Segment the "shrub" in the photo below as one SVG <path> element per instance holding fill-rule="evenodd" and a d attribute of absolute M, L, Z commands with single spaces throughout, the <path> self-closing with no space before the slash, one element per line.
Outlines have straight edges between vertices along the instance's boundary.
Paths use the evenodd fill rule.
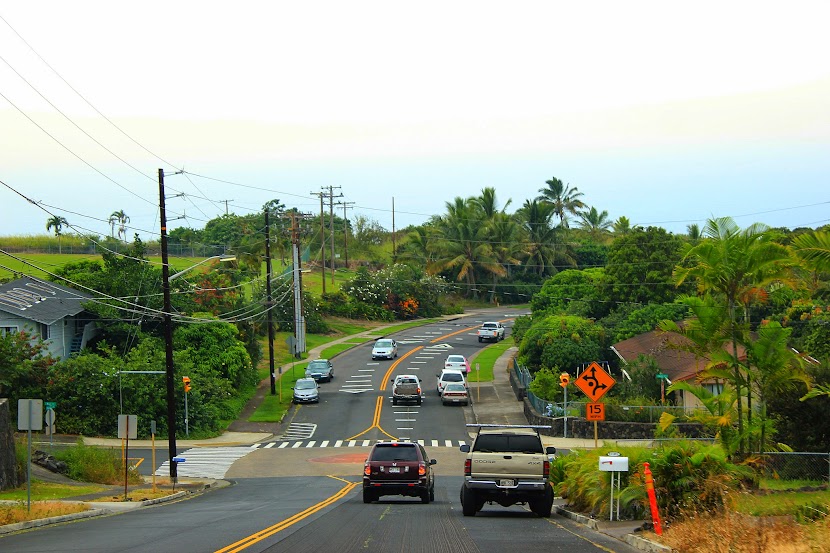
<path fill-rule="evenodd" d="M 73 447 L 56 452 L 55 457 L 67 463 L 68 467 L 68 476 L 74 480 L 111 485 L 123 482 L 124 473 L 122 460 L 117 450 L 111 449 L 87 446 L 80 441 Z M 136 470 L 128 470 L 128 483 L 139 483 L 143 480 Z"/>

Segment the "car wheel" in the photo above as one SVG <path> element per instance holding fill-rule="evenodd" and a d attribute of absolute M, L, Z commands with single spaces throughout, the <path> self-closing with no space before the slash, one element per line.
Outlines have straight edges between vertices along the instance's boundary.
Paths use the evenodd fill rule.
<path fill-rule="evenodd" d="M 478 499 L 475 491 L 464 486 L 462 486 L 461 493 L 462 512 L 464 516 L 475 516 L 477 510 L 477 505 Z"/>
<path fill-rule="evenodd" d="M 481 337 L 478 337 L 478 342 L 480 343 L 484 342 L 483 341 Z"/>
<path fill-rule="evenodd" d="M 397 406 L 398 404 L 398 400 L 397 398 L 393 398 L 393 406 Z"/>
<path fill-rule="evenodd" d="M 417 401 L 417 405 L 419 406 L 422 405 L 422 399 L 419 397 Z"/>
<path fill-rule="evenodd" d="M 365 489 L 363 491 L 363 502 L 366 503 L 370 503 L 373 501 L 377 500 L 377 498 L 373 492 L 369 490 Z"/>
<path fill-rule="evenodd" d="M 553 495 L 551 486 L 548 483 L 544 494 L 538 498 L 530 501 L 530 505 L 531 511 L 535 513 L 542 518 L 546 518 L 550 517 L 552 511 Z"/>
<path fill-rule="evenodd" d="M 431 495 L 428 489 L 424 489 L 421 494 L 420 496 L 421 498 L 421 503 L 426 504 L 430 503 L 431 499 Z"/>
<path fill-rule="evenodd" d="M 435 501 L 435 496 L 434 483 L 433 485 L 430 489 L 429 494 L 430 501 Z"/>

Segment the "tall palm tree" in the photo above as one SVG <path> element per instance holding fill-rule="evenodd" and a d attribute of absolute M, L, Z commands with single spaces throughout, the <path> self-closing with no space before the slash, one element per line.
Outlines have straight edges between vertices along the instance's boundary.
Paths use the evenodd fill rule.
<path fill-rule="evenodd" d="M 491 219 L 498 213 L 503 213 L 513 200 L 509 199 L 501 209 L 498 208 L 498 202 L 496 198 L 496 189 L 493 187 L 485 187 L 482 191 L 481 196 L 472 199 L 482 211 L 486 219 Z"/>
<path fill-rule="evenodd" d="M 522 256 L 526 250 L 521 238 L 521 228 L 514 218 L 502 212 L 496 212 L 487 226 L 487 233 L 495 260 L 505 270 L 491 272 L 492 278 L 491 302 L 495 302 L 495 293 L 498 277 L 508 275 L 510 265 L 520 265 Z"/>
<path fill-rule="evenodd" d="M 566 228 L 568 227 L 568 214 L 577 215 L 580 210 L 586 207 L 584 203 L 578 198 L 584 196 L 576 187 L 572 188 L 564 183 L 559 179 L 553 177 L 545 182 L 548 187 L 539 189 L 540 195 L 537 200 L 549 203 L 553 205 L 555 214 L 560 219 L 560 225 Z"/>
<path fill-rule="evenodd" d="M 699 225 L 695 224 L 691 224 L 687 226 L 687 235 L 689 239 L 692 243 L 696 243 L 700 241 L 701 237 L 701 231 Z"/>
<path fill-rule="evenodd" d="M 600 242 L 604 236 L 608 236 L 612 223 L 608 218 L 608 214 L 607 210 L 600 212 L 593 206 L 590 209 L 578 212 L 580 220 L 578 226 L 589 234 L 594 241 Z"/>
<path fill-rule="evenodd" d="M 627 235 L 633 230 L 630 220 L 626 216 L 621 216 L 612 224 L 613 232 L 616 236 Z"/>
<path fill-rule="evenodd" d="M 68 226 L 68 221 L 63 217 L 57 216 L 53 216 L 47 220 L 46 229 L 48 231 L 54 229 L 54 235 L 58 238 L 59 246 L 59 253 L 62 253 L 61 244 L 61 240 L 62 230 L 63 226 Z"/>
<path fill-rule="evenodd" d="M 122 209 L 114 212 L 110 215 L 108 220 L 111 226 L 111 231 L 114 238 L 115 236 L 115 229 L 117 223 L 118 229 L 117 233 L 119 238 L 126 241 L 126 237 L 127 225 L 130 221 L 130 217 L 126 215 Z"/>
<path fill-rule="evenodd" d="M 688 279 L 694 279 L 702 291 L 708 290 L 718 294 L 723 298 L 729 314 L 729 333 L 732 346 L 732 376 L 737 396 L 741 398 L 741 390 L 747 368 L 742 366 L 738 357 L 738 345 L 741 334 L 746 329 L 738 317 L 738 311 L 748 297 L 752 297 L 750 291 L 784 279 L 790 262 L 788 249 L 773 241 L 768 228 L 760 223 L 741 230 L 730 217 L 708 220 L 703 230 L 704 241 L 689 248 L 675 271 L 676 284 L 680 285 Z M 741 437 L 740 453 L 744 454 L 742 401 L 738 401 L 738 433 Z"/>
<path fill-rule="evenodd" d="M 804 277 L 813 298 L 830 296 L 827 281 L 820 278 L 822 273 L 830 273 L 830 232 L 822 231 L 815 232 L 802 234 L 794 238 L 791 245 L 791 249 L 800 262 L 800 265 L 806 273 Z"/>
<path fill-rule="evenodd" d="M 516 215 L 519 219 L 524 235 L 526 268 L 536 272 L 539 276 L 552 275 L 557 272 L 556 265 L 576 267 L 576 260 L 572 249 L 564 239 L 564 227 L 551 227 L 551 220 L 555 214 L 553 204 L 536 200 L 526 200 L 522 208 L 517 211 Z"/>

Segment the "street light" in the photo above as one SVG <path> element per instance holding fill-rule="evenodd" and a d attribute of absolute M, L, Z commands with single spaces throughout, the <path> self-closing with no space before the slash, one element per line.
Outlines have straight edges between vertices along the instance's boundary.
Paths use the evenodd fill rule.
<path fill-rule="evenodd" d="M 169 282 L 197 267 L 212 260 L 217 260 L 217 259 L 221 262 L 230 262 L 236 260 L 236 256 L 230 255 L 223 255 L 218 255 L 209 257 L 189 267 L 170 276 L 167 280 Z"/>

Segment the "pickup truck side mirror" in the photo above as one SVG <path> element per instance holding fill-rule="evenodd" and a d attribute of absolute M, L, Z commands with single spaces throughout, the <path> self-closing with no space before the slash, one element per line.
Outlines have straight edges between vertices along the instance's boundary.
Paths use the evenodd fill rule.
<path fill-rule="evenodd" d="M 464 444 L 460 446 L 460 451 L 463 452 L 467 453 L 470 451 L 470 447 L 468 444 Z"/>
<path fill-rule="evenodd" d="M 549 446 L 545 448 L 545 450 L 546 454 L 551 455 L 555 454 L 556 452 L 556 448 L 553 446 Z"/>

